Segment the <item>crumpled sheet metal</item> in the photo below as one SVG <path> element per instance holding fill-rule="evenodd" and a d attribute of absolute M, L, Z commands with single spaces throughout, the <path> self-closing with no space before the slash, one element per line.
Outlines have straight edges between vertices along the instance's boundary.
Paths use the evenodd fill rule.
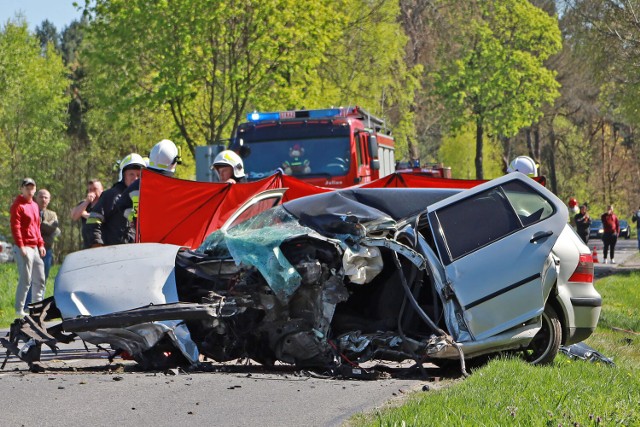
<path fill-rule="evenodd" d="M 191 338 L 189 331 L 185 324 L 180 321 L 174 320 L 168 321 L 145 323 L 124 328 L 96 329 L 95 331 L 87 332 L 79 332 L 76 334 L 85 341 L 97 345 L 108 343 L 114 348 L 122 349 L 133 355 L 140 354 L 157 344 L 166 333 L 173 343 L 181 352 L 191 364 L 197 363 L 199 358 L 199 352 L 196 345 Z"/>
<path fill-rule="evenodd" d="M 583 342 L 581 342 L 568 346 L 561 346 L 560 351 L 564 354 L 573 359 L 578 359 L 593 362 L 601 362 L 612 366 L 616 366 L 612 359 L 605 356 Z"/>

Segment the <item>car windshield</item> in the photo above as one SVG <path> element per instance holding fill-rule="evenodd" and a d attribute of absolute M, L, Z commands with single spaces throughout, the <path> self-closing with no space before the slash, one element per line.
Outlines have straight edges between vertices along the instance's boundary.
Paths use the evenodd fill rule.
<path fill-rule="evenodd" d="M 225 232 L 218 230 L 210 234 L 200 246 L 194 252 L 218 256 L 228 255 L 228 251 L 225 238 L 226 236 L 237 237 L 251 233 L 255 230 L 261 230 L 266 234 L 275 227 L 280 227 L 284 224 L 294 223 L 297 224 L 297 219 L 281 206 L 277 206 L 248 219 L 231 227 Z"/>
<path fill-rule="evenodd" d="M 591 224 L 591 228 L 593 229 L 597 229 L 601 227 L 602 225 L 602 221 L 600 220 L 593 220 Z"/>
<path fill-rule="evenodd" d="M 249 147 L 249 153 L 244 159 L 244 164 L 249 180 L 259 179 L 271 175 L 279 168 L 294 176 L 329 176 L 345 175 L 349 169 L 350 159 L 349 136 L 338 136 L 336 137 L 316 137 L 293 140 L 274 140 L 254 142 L 245 142 L 244 146 Z"/>
<path fill-rule="evenodd" d="M 627 221 L 625 220 L 619 220 L 619 224 L 621 228 L 626 228 L 628 225 Z"/>

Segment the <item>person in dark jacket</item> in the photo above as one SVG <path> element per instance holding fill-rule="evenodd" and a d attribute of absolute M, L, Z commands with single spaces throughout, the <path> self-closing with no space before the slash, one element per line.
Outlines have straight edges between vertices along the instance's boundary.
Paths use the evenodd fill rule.
<path fill-rule="evenodd" d="M 584 204 L 580 206 L 579 214 L 578 212 L 574 217 L 574 221 L 576 225 L 576 229 L 577 233 L 586 245 L 589 239 L 590 227 L 591 223 L 591 219 L 587 211 L 587 207 Z"/>
<path fill-rule="evenodd" d="M 116 204 L 124 191 L 134 182 L 139 179 L 142 170 L 146 165 L 144 160 L 138 153 L 131 153 L 124 158 L 120 163 L 119 181 L 108 190 L 104 191 L 95 207 L 91 211 L 85 227 L 90 241 L 90 247 L 95 247 L 128 243 L 134 242 L 135 236 L 135 232 L 131 224 L 116 208 Z"/>
<path fill-rule="evenodd" d="M 637 211 L 633 212 L 632 217 L 632 222 L 636 222 L 637 231 L 638 249 L 640 252 L 640 206 Z"/>
<path fill-rule="evenodd" d="M 81 229 L 83 241 L 83 249 L 89 248 L 91 239 L 87 232 L 86 222 L 90 215 L 91 210 L 93 210 L 97 204 L 102 193 L 104 191 L 102 183 L 96 179 L 90 179 L 87 185 L 87 196 L 73 208 L 71 209 L 70 216 L 73 221 L 81 220 Z"/>

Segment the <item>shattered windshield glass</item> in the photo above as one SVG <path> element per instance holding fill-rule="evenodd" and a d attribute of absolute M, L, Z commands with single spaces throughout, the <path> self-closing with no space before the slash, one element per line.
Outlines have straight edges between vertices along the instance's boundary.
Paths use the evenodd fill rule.
<path fill-rule="evenodd" d="M 271 288 L 278 297 L 285 300 L 294 293 L 300 284 L 301 278 L 299 274 L 284 256 L 279 248 L 282 242 L 293 237 L 309 234 L 312 230 L 299 224 L 298 219 L 279 206 L 263 212 L 229 229 L 225 232 L 220 230 L 212 233 L 195 252 L 219 256 L 224 253 L 228 253 L 237 263 L 256 267 L 262 274 Z"/>

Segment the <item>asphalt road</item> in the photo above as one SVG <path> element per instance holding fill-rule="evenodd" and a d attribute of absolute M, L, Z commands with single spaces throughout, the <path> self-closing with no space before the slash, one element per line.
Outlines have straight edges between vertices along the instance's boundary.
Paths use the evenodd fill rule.
<path fill-rule="evenodd" d="M 88 354 L 80 342 L 62 346 L 57 355 L 43 348 L 42 373 L 30 373 L 23 362 L 11 357 L 4 371 L 0 371 L 0 418 L 3 426 L 34 426 L 139 425 L 172 426 L 188 423 L 192 425 L 267 426 L 294 426 L 301 425 L 338 426 L 353 414 L 372 410 L 399 399 L 411 391 L 427 385 L 432 391 L 456 379 L 438 377 L 444 373 L 434 367 L 425 369 L 426 378 L 415 371 L 406 378 L 395 378 L 408 373 L 405 365 L 393 367 L 392 373 L 374 381 L 321 378 L 319 374 L 285 368 L 268 372 L 258 365 L 234 364 L 204 364 L 205 369 L 197 372 L 174 370 L 163 372 L 141 372 L 134 362 L 117 359 L 110 365 L 106 353 L 91 346 Z"/>
<path fill-rule="evenodd" d="M 315 374 L 283 368 L 278 371 L 265 372 L 260 366 L 239 364 L 205 365 L 208 369 L 197 372 L 176 371 L 151 373 L 140 371 L 133 362 L 117 359 L 110 365 L 106 353 L 91 346 L 88 353 L 80 342 L 62 346 L 57 355 L 43 348 L 43 373 L 30 373 L 25 363 L 11 357 L 5 370 L 0 372 L 0 419 L 3 426 L 31 426 L 142 425 L 173 426 L 188 423 L 194 425 L 272 426 L 307 425 L 329 426 L 340 425 L 353 414 L 370 410 L 388 404 L 425 385 L 434 390 L 456 380 L 434 367 L 425 369 L 426 376 L 415 373 L 409 378 L 399 378 L 407 371 L 398 365 L 384 378 L 373 381 L 322 378 Z M 616 265 L 595 264 L 596 277 L 602 277 L 622 269 L 640 269 L 637 241 L 620 239 L 616 249 Z M 602 241 L 590 241 L 589 248 L 595 247 L 602 262 Z"/>

